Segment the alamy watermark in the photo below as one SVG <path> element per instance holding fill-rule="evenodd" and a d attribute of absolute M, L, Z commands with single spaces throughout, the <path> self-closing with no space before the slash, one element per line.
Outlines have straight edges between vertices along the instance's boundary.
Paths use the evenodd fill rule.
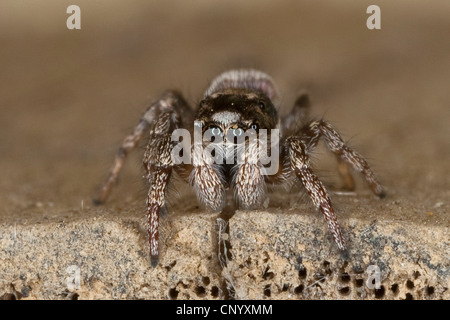
<path fill-rule="evenodd" d="M 81 29 L 81 10 L 79 6 L 75 5 L 70 5 L 69 7 L 68 5 L 66 12 L 68 14 L 72 14 L 67 18 L 66 22 L 66 25 L 69 30 L 77 29 Z"/>
<path fill-rule="evenodd" d="M 76 265 L 71 265 L 65 269 L 68 276 L 66 279 L 66 285 L 69 290 L 77 290 L 81 288 L 81 274 L 80 267 Z"/>
<path fill-rule="evenodd" d="M 368 276 L 366 282 L 366 286 L 370 289 L 380 289 L 381 285 L 381 271 L 379 267 L 375 265 L 369 265 L 367 269 L 366 268 L 366 272 Z"/>
<path fill-rule="evenodd" d="M 369 30 L 379 29 L 377 30 L 381 29 L 381 10 L 379 6 L 375 5 L 371 5 L 367 8 L 366 13 L 368 14 L 372 14 L 367 18 L 366 25 Z"/>
<path fill-rule="evenodd" d="M 69 30 L 81 30 L 81 8 L 77 5 L 71 5 L 66 8 L 66 13 L 71 15 L 66 19 L 66 25 Z M 371 5 L 367 7 L 366 12 L 367 14 L 371 14 L 366 21 L 366 25 L 369 30 L 381 29 L 381 8 L 377 5 Z"/>

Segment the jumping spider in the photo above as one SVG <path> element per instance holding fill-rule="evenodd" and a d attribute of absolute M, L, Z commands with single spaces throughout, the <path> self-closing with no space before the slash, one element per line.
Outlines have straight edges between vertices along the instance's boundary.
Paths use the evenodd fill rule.
<path fill-rule="evenodd" d="M 283 184 L 288 187 L 294 183 L 302 183 L 315 206 L 320 209 L 326 220 L 330 231 L 339 249 L 345 250 L 345 245 L 337 219 L 327 191 L 312 169 L 309 158 L 322 136 L 328 147 L 335 155 L 338 161 L 338 168 L 347 189 L 354 189 L 354 182 L 349 167 L 361 173 L 374 193 L 381 198 L 385 196 L 385 192 L 363 157 L 346 145 L 336 130 L 326 120 L 306 121 L 309 99 L 307 95 L 300 95 L 290 113 L 280 120 L 274 103 L 277 97 L 277 90 L 271 78 L 265 73 L 254 70 L 232 70 L 222 74 L 213 80 L 199 104 L 195 114 L 180 93 L 175 91 L 167 91 L 149 107 L 132 133 L 125 138 L 115 158 L 114 163 L 95 203 L 100 204 L 105 202 L 116 180 L 128 153 L 135 148 L 145 132 L 149 131 L 150 138 L 146 150 L 143 163 L 150 186 L 147 199 L 148 235 L 151 265 L 157 266 L 159 254 L 159 216 L 165 209 L 169 181 L 175 172 L 193 187 L 200 202 L 213 211 L 220 211 L 225 206 L 227 189 L 233 189 L 235 198 L 243 208 L 255 208 L 263 202 L 267 187 Z M 255 156 L 255 150 L 245 150 L 244 161 L 239 164 L 217 164 L 209 162 L 202 155 L 195 157 L 192 163 L 175 164 L 171 155 L 176 144 L 171 137 L 175 129 L 184 128 L 192 132 L 194 123 L 218 136 L 231 132 L 236 136 L 247 130 L 280 129 L 281 135 L 277 157 L 280 164 L 276 172 L 270 175 L 264 174 L 265 167 Z M 212 141 L 201 141 L 205 145 Z"/>

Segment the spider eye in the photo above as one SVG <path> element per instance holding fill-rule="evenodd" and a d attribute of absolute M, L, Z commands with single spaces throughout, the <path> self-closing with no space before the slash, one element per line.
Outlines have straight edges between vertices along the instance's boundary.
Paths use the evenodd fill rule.
<path fill-rule="evenodd" d="M 243 129 L 239 128 L 235 129 L 232 129 L 232 131 L 233 135 L 237 137 L 242 135 L 243 133 Z"/>
<path fill-rule="evenodd" d="M 209 131 L 212 136 L 222 136 L 223 134 L 222 129 L 220 127 L 216 126 L 211 126 L 209 127 L 205 130 L 206 131 L 204 132 Z"/>
<path fill-rule="evenodd" d="M 260 109 L 264 109 L 265 108 L 265 104 L 263 102 L 259 102 L 259 105 L 258 105 Z"/>
<path fill-rule="evenodd" d="M 257 124 L 253 124 L 249 127 L 252 129 L 256 131 L 260 128 L 259 127 Z"/>
<path fill-rule="evenodd" d="M 211 131 L 212 135 L 217 136 L 222 134 L 222 130 L 218 127 L 215 127 L 211 129 Z"/>

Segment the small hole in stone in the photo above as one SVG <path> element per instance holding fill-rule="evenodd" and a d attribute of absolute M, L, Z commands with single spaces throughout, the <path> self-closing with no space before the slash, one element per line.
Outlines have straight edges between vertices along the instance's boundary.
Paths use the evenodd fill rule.
<path fill-rule="evenodd" d="M 355 282 L 356 287 L 362 287 L 364 283 L 364 280 L 362 279 L 356 279 Z"/>
<path fill-rule="evenodd" d="M 350 292 L 350 288 L 348 287 L 344 287 L 338 290 L 341 295 L 348 295 Z"/>
<path fill-rule="evenodd" d="M 202 286 L 197 286 L 195 289 L 195 294 L 196 292 L 197 296 L 202 297 L 204 297 L 206 293 L 206 291 L 204 287 Z"/>
<path fill-rule="evenodd" d="M 288 290 L 290 285 L 287 283 L 286 282 L 283 286 L 281 291 L 284 292 Z"/>
<path fill-rule="evenodd" d="M 380 288 L 374 290 L 375 294 L 375 298 L 379 299 L 383 298 L 385 294 L 385 290 L 384 286 L 380 286 Z"/>
<path fill-rule="evenodd" d="M 299 270 L 299 278 L 301 279 L 305 279 L 307 276 L 307 272 L 306 268 L 303 268 Z"/>
<path fill-rule="evenodd" d="M 263 292 L 265 296 L 270 297 L 271 295 L 270 285 L 266 285 L 268 286 L 265 286 L 264 291 L 265 292 Z"/>
<path fill-rule="evenodd" d="M 179 292 L 174 288 L 171 288 L 169 291 L 169 297 L 174 300 L 176 300 L 178 296 Z"/>
<path fill-rule="evenodd" d="M 0 300 L 16 300 L 16 296 L 14 294 L 10 293 L 7 293 L 3 294 L 0 298 Z"/>
<path fill-rule="evenodd" d="M 300 294 L 302 293 L 304 289 L 304 285 L 302 284 L 301 284 L 295 288 L 294 289 L 294 293 L 296 294 Z"/>
<path fill-rule="evenodd" d="M 211 289 L 211 296 L 214 296 L 212 297 L 217 298 L 219 295 L 219 288 L 215 286 L 214 285 Z"/>
<path fill-rule="evenodd" d="M 433 295 L 435 291 L 434 287 L 432 286 L 428 286 L 427 285 L 426 290 L 427 295 Z"/>
<path fill-rule="evenodd" d="M 326 268 L 330 266 L 330 262 L 329 262 L 325 260 L 323 263 L 323 266 Z"/>
<path fill-rule="evenodd" d="M 67 297 L 71 300 L 78 300 L 79 296 L 79 294 L 77 293 L 73 293 L 71 294 Z"/>
<path fill-rule="evenodd" d="M 395 295 L 398 294 L 399 290 L 399 286 L 398 284 L 394 284 L 391 286 L 391 290 Z"/>
<path fill-rule="evenodd" d="M 270 280 L 274 278 L 274 273 L 269 271 L 269 267 L 267 267 L 264 272 L 262 276 L 263 279 L 266 280 Z"/>
<path fill-rule="evenodd" d="M 414 279 L 416 279 L 420 276 L 420 272 L 416 271 L 413 273 Z"/>
<path fill-rule="evenodd" d="M 343 273 L 341 276 L 341 281 L 345 283 L 346 283 L 350 282 L 351 278 L 349 274 L 347 273 Z"/>
<path fill-rule="evenodd" d="M 176 264 L 176 261 L 173 261 L 172 263 L 164 267 L 166 270 L 166 271 L 170 271 Z"/>
<path fill-rule="evenodd" d="M 406 300 L 413 300 L 413 298 L 412 294 L 408 293 L 407 292 L 405 299 Z"/>
<path fill-rule="evenodd" d="M 204 277 L 203 276 L 202 281 L 205 286 L 208 286 L 210 283 L 210 278 L 208 277 Z"/>
<path fill-rule="evenodd" d="M 186 289 L 190 286 L 189 285 L 182 282 L 180 282 L 178 283 L 182 285 L 181 286 L 185 289 Z"/>
<path fill-rule="evenodd" d="M 213 286 L 211 289 L 211 296 L 216 297 L 218 297 L 219 293 L 219 288 L 217 286 Z"/>
<path fill-rule="evenodd" d="M 406 285 L 408 289 L 412 289 L 414 288 L 414 284 L 413 281 L 409 280 L 407 280 Z"/>

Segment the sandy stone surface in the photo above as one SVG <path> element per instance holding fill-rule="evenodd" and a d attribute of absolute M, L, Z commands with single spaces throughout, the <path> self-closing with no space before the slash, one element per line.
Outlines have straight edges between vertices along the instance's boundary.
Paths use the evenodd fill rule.
<path fill-rule="evenodd" d="M 144 1 L 108 1 L 108 5 L 89 1 L 77 1 L 82 11 L 82 30 L 66 30 L 67 4 L 54 0 L 26 3 L 4 0 L 0 14 L 0 294 L 3 299 L 434 299 L 449 299 L 450 99 L 450 43 L 448 39 L 450 2 L 435 0 L 429 6 L 420 1 L 377 1 L 382 11 L 382 30 L 366 29 L 366 9 L 370 2 L 345 3 L 301 1 L 214 1 L 155 3 Z M 90 203 L 106 174 L 121 140 L 135 125 L 146 106 L 168 88 L 179 88 L 194 107 L 214 75 L 235 67 L 254 67 L 272 74 L 281 92 L 280 114 L 287 114 L 298 92 L 306 88 L 312 96 L 312 116 L 329 120 L 356 149 L 366 156 L 389 194 L 384 200 L 376 199 L 358 177 L 356 192 L 343 193 L 333 157 L 321 145 L 314 156 L 314 166 L 329 189 L 350 250 L 342 255 L 333 243 L 323 218 L 316 212 L 301 188 L 271 194 L 268 206 L 258 211 L 237 211 L 233 217 L 205 212 L 196 202 L 194 193 L 184 184 L 174 183 L 169 214 L 161 221 L 163 252 L 158 268 L 150 268 L 145 233 L 145 203 L 147 186 L 143 178 L 141 147 L 130 156 L 108 203 L 98 208 Z M 371 289 L 366 283 L 370 264 L 380 268 L 381 289 Z M 223 218 L 229 227 L 218 228 Z M 73 280 L 79 270 L 79 287 Z"/>
<path fill-rule="evenodd" d="M 233 256 L 224 271 L 233 287 L 235 298 L 240 299 L 389 299 L 424 299 L 449 298 L 448 287 L 448 267 L 449 261 L 445 254 L 449 242 L 442 243 L 442 239 L 449 236 L 445 228 L 433 228 L 419 227 L 412 223 L 401 223 L 390 221 L 358 219 L 350 218 L 344 222 L 349 249 L 347 253 L 341 254 L 331 242 L 331 238 L 320 217 L 304 216 L 299 219 L 297 214 L 274 210 L 274 212 L 260 212 L 258 219 L 254 219 L 251 213 L 239 212 L 230 223 L 230 240 Z M 376 278 L 375 269 L 379 274 L 379 287 L 366 282 Z"/>

